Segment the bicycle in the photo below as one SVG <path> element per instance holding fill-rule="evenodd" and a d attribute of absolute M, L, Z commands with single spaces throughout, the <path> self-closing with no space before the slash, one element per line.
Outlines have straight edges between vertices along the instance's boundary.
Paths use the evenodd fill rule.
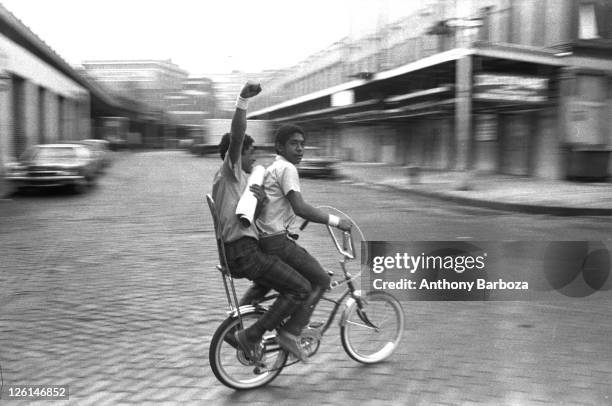
<path fill-rule="evenodd" d="M 340 265 L 343 272 L 343 280 L 333 281 L 322 299 L 334 304 L 333 308 L 324 323 L 312 323 L 300 334 L 301 344 L 310 358 L 318 351 L 323 336 L 330 327 L 343 303 L 344 307 L 339 321 L 341 343 L 346 353 L 354 360 L 366 364 L 373 364 L 387 359 L 400 344 L 404 328 L 404 313 L 401 305 L 395 297 L 385 292 L 370 292 L 363 296 L 353 282 L 355 278 L 347 271 L 346 262 L 355 259 L 352 233 L 343 233 L 342 246 L 330 226 L 326 226 L 336 248 L 341 255 Z M 267 310 L 266 303 L 274 300 L 279 294 L 271 294 L 251 305 L 239 306 L 233 280 L 226 262 L 223 242 L 220 235 L 216 207 L 211 196 L 207 194 L 206 198 L 212 214 L 220 263 L 217 267 L 221 274 L 229 306 L 228 316 L 215 331 L 210 344 L 209 355 L 210 366 L 217 379 L 226 386 L 238 390 L 252 389 L 266 385 L 276 378 L 285 367 L 300 362 L 278 344 L 275 332 L 266 332 L 262 340 L 264 347 L 262 359 L 255 361 L 248 359 L 243 352 L 232 344 L 233 333 L 255 322 Z M 329 292 L 343 285 L 347 286 L 338 299 L 328 298 Z"/>

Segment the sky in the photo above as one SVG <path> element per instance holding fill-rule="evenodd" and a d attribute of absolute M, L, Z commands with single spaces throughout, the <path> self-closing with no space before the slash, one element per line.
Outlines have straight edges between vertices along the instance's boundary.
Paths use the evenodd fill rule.
<path fill-rule="evenodd" d="M 422 5 L 419 0 L 213 0 L 107 0 L 103 1 L 75 0 L 0 0 L 1 4 L 18 18 L 65 60 L 72 65 L 80 65 L 83 61 L 113 59 L 141 59 L 170 60 L 194 76 L 209 73 L 226 73 L 236 70 L 250 72 L 291 67 L 307 57 L 346 36 L 358 37 L 374 30 L 379 24 L 399 19 Z"/>

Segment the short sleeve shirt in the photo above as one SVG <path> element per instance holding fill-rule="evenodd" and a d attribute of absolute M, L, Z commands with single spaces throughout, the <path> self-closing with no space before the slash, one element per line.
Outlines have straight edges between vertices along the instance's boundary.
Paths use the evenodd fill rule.
<path fill-rule="evenodd" d="M 274 162 L 266 169 L 264 180 L 264 185 L 265 191 L 269 200 L 264 206 L 256 222 L 259 231 L 262 236 L 276 234 L 289 230 L 292 226 L 297 216 L 294 212 L 289 201 L 286 196 L 291 191 L 301 192 L 298 172 L 296 167 L 291 163 L 281 156 L 277 155 Z"/>
<path fill-rule="evenodd" d="M 236 214 L 236 207 L 248 183 L 248 175 L 242 170 L 240 158 L 235 164 L 232 164 L 228 153 L 225 157 L 222 165 L 215 175 L 213 182 L 213 188 L 212 193 L 218 212 L 220 226 L 223 241 L 227 243 L 235 241 L 243 237 L 249 237 L 258 238 L 257 230 L 254 224 L 249 227 L 242 226 Z"/>

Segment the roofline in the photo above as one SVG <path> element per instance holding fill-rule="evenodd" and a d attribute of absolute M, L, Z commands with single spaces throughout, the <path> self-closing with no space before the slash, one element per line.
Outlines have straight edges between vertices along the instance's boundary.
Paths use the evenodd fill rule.
<path fill-rule="evenodd" d="M 256 116 L 264 114 L 306 102 L 331 95 L 338 92 L 358 87 L 358 86 L 366 83 L 369 81 L 362 79 L 355 80 L 331 87 L 331 88 L 324 89 L 305 95 L 274 105 L 265 108 L 248 114 L 247 117 Z"/>
<path fill-rule="evenodd" d="M 114 59 L 110 60 L 90 60 L 82 61 L 81 63 L 84 67 L 87 65 L 92 65 L 92 67 L 95 65 L 155 65 L 162 66 L 178 73 L 184 74 L 185 76 L 189 76 L 189 72 L 181 68 L 176 64 L 170 60 L 141 59 L 135 60 L 123 60 Z"/>
<path fill-rule="evenodd" d="M 424 96 L 428 96 L 442 93 L 447 92 L 453 90 L 452 84 L 447 86 L 441 86 L 434 88 L 427 89 L 398 95 L 389 97 L 385 99 L 385 102 L 391 103 L 398 102 L 402 102 L 407 100 Z"/>
<path fill-rule="evenodd" d="M 390 70 L 376 73 L 369 80 L 363 79 L 355 80 L 292 99 L 260 110 L 254 111 L 246 116 L 249 117 L 262 115 L 309 101 L 328 96 L 338 92 L 353 89 L 367 83 L 371 83 L 398 76 L 411 72 L 440 64 L 441 63 L 457 60 L 463 57 L 475 54 L 474 49 L 457 48 L 424 58 Z"/>
<path fill-rule="evenodd" d="M 377 73 L 373 75 L 372 81 L 387 79 L 391 78 L 422 69 L 441 64 L 442 63 L 458 60 L 466 56 L 475 55 L 475 49 L 461 48 L 456 48 L 450 50 L 435 54 L 401 66 L 390 70 Z"/>
<path fill-rule="evenodd" d="M 358 107 L 373 105 L 377 104 L 378 100 L 369 99 L 364 101 L 358 102 L 350 105 L 342 106 L 329 107 L 317 110 L 304 112 L 281 118 L 281 120 L 285 121 L 290 120 L 294 120 L 316 116 L 329 113 L 338 112 L 348 109 Z"/>
<path fill-rule="evenodd" d="M 475 55 L 494 58 L 510 58 L 517 61 L 540 64 L 558 67 L 563 67 L 580 70 L 598 71 L 608 73 L 612 73 L 612 59 L 601 58 L 577 55 L 572 52 L 566 52 L 562 50 L 551 48 L 538 48 L 512 44 L 494 44 L 483 42 L 477 42 L 474 49 Z"/>
<path fill-rule="evenodd" d="M 83 144 L 76 142 L 67 142 L 66 143 L 62 143 L 42 144 L 38 144 L 32 145 L 39 147 L 39 146 L 48 147 L 65 147 L 78 146 L 82 146 Z"/>
<path fill-rule="evenodd" d="M 0 2 L 0 34 L 4 34 L 10 39 L 74 81 L 88 90 L 92 96 L 99 99 L 104 103 L 117 108 L 126 108 L 121 103 L 106 92 L 100 89 L 98 85 L 90 81 L 85 77 L 80 74 L 48 45 L 5 7 Z"/>
<path fill-rule="evenodd" d="M 567 54 L 551 48 L 544 48 L 502 43 L 502 44 L 476 41 L 471 48 L 457 48 L 435 54 L 407 64 L 385 71 L 374 73 L 371 79 L 354 80 L 330 88 L 324 89 L 255 111 L 247 115 L 247 117 L 256 117 L 334 94 L 341 91 L 354 89 L 362 85 L 396 77 L 401 75 L 447 62 L 455 61 L 467 56 L 478 56 L 513 60 L 523 62 L 560 67 L 573 67 L 577 69 L 590 69 L 605 72 L 612 72 L 612 60 Z"/>
<path fill-rule="evenodd" d="M 522 62 L 534 63 L 539 64 L 555 66 L 563 66 L 568 65 L 568 60 L 560 57 L 559 51 L 550 49 L 502 43 L 503 44 L 494 44 L 486 42 L 476 42 L 473 49 L 475 55 L 494 58 L 505 59 L 510 59 Z"/>

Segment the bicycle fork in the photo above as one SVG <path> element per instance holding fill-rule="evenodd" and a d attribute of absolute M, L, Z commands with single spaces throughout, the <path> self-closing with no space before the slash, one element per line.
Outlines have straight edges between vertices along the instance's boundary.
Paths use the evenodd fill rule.
<path fill-rule="evenodd" d="M 344 313 L 340 323 L 345 324 L 347 321 L 347 313 L 353 303 L 356 303 L 357 307 L 357 313 L 360 319 L 364 322 L 366 326 L 371 328 L 378 332 L 380 331 L 380 328 L 373 323 L 371 321 L 368 317 L 365 309 L 364 308 L 363 299 L 361 295 L 361 291 L 357 290 L 356 289 L 353 283 L 352 276 L 345 268 L 345 262 L 343 259 L 340 263 L 342 269 L 345 276 L 346 281 L 351 297 L 347 301 Z"/>

